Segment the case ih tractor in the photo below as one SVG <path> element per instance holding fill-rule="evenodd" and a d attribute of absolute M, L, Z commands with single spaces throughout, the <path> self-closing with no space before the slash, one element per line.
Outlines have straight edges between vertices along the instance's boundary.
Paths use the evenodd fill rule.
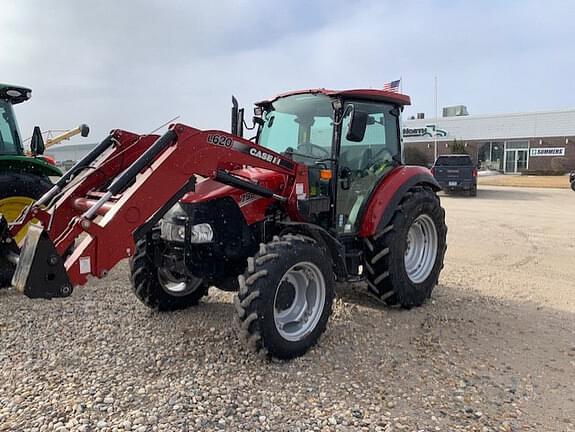
<path fill-rule="evenodd" d="M 324 331 L 331 312 L 336 281 L 366 281 L 370 292 L 384 303 L 409 308 L 423 304 L 438 281 L 446 248 L 445 214 L 435 193 L 439 188 L 428 169 L 401 164 L 400 112 L 410 101 L 409 96 L 378 90 L 331 91 L 323 89 L 292 92 L 255 104 L 256 137 L 243 139 L 243 109 L 232 109 L 232 132 L 199 129 L 174 123 L 164 135 L 139 135 L 116 129 L 10 226 L 3 222 L 2 249 L 17 265 L 12 284 L 30 298 L 69 297 L 74 287 L 84 285 L 90 276 L 101 278 L 122 259 L 129 257 L 133 293 L 147 306 L 164 312 L 195 306 L 212 285 L 237 292 L 234 302 L 242 337 L 250 348 L 278 358 L 293 358 L 306 352 Z M 32 217 L 41 222 L 30 227 L 21 251 L 14 247 L 13 237 Z"/>

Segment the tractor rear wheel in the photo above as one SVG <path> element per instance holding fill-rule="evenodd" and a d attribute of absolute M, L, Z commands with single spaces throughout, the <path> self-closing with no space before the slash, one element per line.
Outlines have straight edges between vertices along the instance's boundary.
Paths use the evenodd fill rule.
<path fill-rule="evenodd" d="M 9 172 L 4 172 L 0 174 L 0 213 L 4 215 L 5 219 L 9 223 L 17 219 L 24 208 L 38 199 L 53 186 L 53 185 L 47 177 L 29 173 Z M 0 288 L 9 286 L 15 267 L 11 262 L 0 256 Z M 22 229 L 15 239 L 20 244 L 26 233 L 27 229 Z"/>
<path fill-rule="evenodd" d="M 208 293 L 209 286 L 200 278 L 178 274 L 168 269 L 156 266 L 152 258 L 152 251 L 146 239 L 137 241 L 135 253 L 130 262 L 131 280 L 134 293 L 138 299 L 148 307 L 161 311 L 171 311 L 184 309 L 198 304 L 199 300 Z"/>
<path fill-rule="evenodd" d="M 331 312 L 335 289 L 335 279 L 331 264 L 315 241 L 304 236 L 287 235 L 280 237 L 276 237 L 272 242 L 260 245 L 260 250 L 253 258 L 249 258 L 246 272 L 238 277 L 240 289 L 234 301 L 239 318 L 240 337 L 244 340 L 250 349 L 281 359 L 290 359 L 304 354 L 314 345 L 325 330 Z"/>
<path fill-rule="evenodd" d="M 366 263 L 368 290 L 387 305 L 397 305 L 406 308 L 422 305 L 429 297 L 438 280 L 443 264 L 446 247 L 446 236 L 445 213 L 436 194 L 427 187 L 416 187 L 407 192 L 402 199 L 389 224 L 374 236 L 365 240 Z"/>

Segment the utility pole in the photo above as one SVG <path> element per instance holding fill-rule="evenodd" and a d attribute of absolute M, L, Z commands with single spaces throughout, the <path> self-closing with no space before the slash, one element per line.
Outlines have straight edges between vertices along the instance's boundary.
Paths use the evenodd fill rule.
<path fill-rule="evenodd" d="M 438 154 L 437 133 L 436 131 L 438 126 L 438 83 L 437 76 L 435 76 L 434 79 L 434 96 L 435 114 L 435 118 L 434 139 L 434 161 L 437 160 Z"/>

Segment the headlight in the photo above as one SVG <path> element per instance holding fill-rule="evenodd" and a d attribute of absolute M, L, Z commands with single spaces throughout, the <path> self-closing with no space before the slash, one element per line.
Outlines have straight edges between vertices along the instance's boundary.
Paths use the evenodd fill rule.
<path fill-rule="evenodd" d="M 160 226 L 161 234 L 161 238 L 166 241 L 183 242 L 185 241 L 185 225 L 180 225 L 169 222 L 162 220 Z"/>
<path fill-rule="evenodd" d="M 212 227 L 206 223 L 194 225 L 191 227 L 190 238 L 190 243 L 197 244 L 204 243 L 208 243 L 212 241 L 214 235 Z"/>

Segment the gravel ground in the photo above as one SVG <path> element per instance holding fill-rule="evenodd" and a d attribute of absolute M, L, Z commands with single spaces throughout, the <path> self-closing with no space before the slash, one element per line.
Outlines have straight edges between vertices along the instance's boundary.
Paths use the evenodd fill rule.
<path fill-rule="evenodd" d="M 126 264 L 122 264 L 105 279 L 76 290 L 71 298 L 48 301 L 31 301 L 8 289 L 0 293 L 0 431 L 156 431 L 214 430 L 333 431 L 575 431 L 575 319 L 573 254 L 575 250 L 575 194 L 566 190 L 544 190 L 491 187 L 480 189 L 478 198 L 443 197 L 449 225 L 449 246 L 444 273 L 431 301 L 423 307 L 409 311 L 386 309 L 362 294 L 363 285 L 341 287 L 327 333 L 307 355 L 288 363 L 267 361 L 244 351 L 233 329 L 231 295 L 212 289 L 209 299 L 191 310 L 168 314 L 152 313 L 136 301 L 128 288 Z"/>

